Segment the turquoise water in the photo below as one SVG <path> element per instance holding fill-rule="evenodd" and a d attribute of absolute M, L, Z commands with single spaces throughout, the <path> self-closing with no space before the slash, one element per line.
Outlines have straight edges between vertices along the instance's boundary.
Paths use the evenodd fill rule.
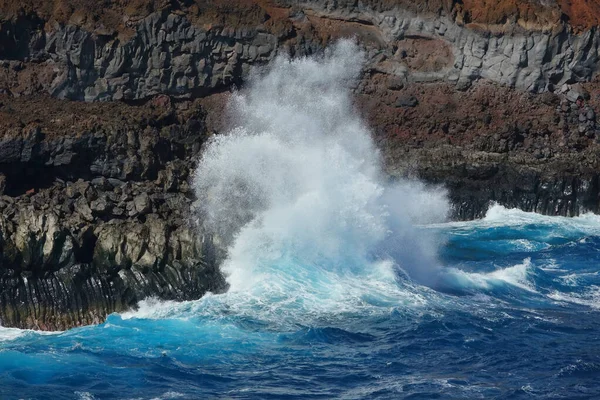
<path fill-rule="evenodd" d="M 48 334 L 2 328 L 0 332 L 0 397 L 38 399 L 173 399 L 221 398 L 468 399 L 595 399 L 600 397 L 600 265 L 600 218 L 592 215 L 575 218 L 545 217 L 495 206 L 484 220 L 419 226 L 418 231 L 434 233 L 440 241 L 440 262 L 427 286 L 414 281 L 400 268 L 375 261 L 367 269 L 301 265 L 293 259 L 267 267 L 269 278 L 254 290 L 243 290 L 184 303 L 145 301 L 135 312 L 111 315 L 104 324 Z"/>

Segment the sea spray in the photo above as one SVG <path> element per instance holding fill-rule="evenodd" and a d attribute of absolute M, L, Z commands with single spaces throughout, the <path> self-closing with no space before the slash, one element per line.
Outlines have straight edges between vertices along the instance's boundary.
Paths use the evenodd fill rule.
<path fill-rule="evenodd" d="M 415 182 L 388 183 L 382 171 L 381 157 L 372 140 L 370 131 L 353 107 L 350 88 L 359 76 L 364 56 L 356 44 L 347 40 L 338 43 L 319 57 L 292 59 L 278 57 L 263 75 L 255 75 L 246 89 L 232 95 L 229 111 L 230 130 L 227 134 L 217 135 L 206 145 L 194 178 L 199 216 L 228 246 L 228 255 L 222 266 L 233 292 L 252 293 L 267 302 L 296 302 L 298 306 L 314 305 L 326 298 L 340 304 L 352 297 L 360 300 L 363 292 L 370 297 L 378 293 L 393 298 L 398 295 L 397 277 L 400 270 L 423 283 L 435 275 L 437 242 L 430 233 L 414 229 L 414 224 L 444 221 L 448 208 L 444 191 Z"/>

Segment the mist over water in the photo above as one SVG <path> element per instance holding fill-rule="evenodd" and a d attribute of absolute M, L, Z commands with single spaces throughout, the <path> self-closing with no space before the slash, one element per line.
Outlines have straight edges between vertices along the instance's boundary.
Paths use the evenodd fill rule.
<path fill-rule="evenodd" d="M 341 41 L 321 57 L 295 59 L 277 58 L 264 75 L 257 75 L 246 89 L 233 95 L 230 106 L 231 129 L 227 134 L 214 136 L 204 151 L 193 181 L 201 217 L 229 245 L 228 256 L 222 267 L 233 291 L 262 292 L 276 288 L 282 293 L 303 288 L 315 295 L 331 295 L 332 290 L 357 289 L 354 285 L 383 284 L 392 292 L 398 272 L 402 271 L 424 283 L 435 273 L 437 244 L 433 235 L 426 236 L 412 227 L 415 223 L 444 221 L 449 207 L 442 189 L 429 189 L 417 182 L 385 183 L 380 156 L 371 138 L 371 133 L 352 104 L 351 90 L 362 67 L 363 54 L 353 41 Z"/>

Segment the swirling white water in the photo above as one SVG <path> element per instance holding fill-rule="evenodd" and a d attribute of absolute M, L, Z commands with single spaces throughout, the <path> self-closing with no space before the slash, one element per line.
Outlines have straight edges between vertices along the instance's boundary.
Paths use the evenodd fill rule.
<path fill-rule="evenodd" d="M 388 183 L 382 175 L 380 160 L 367 128 L 352 106 L 349 90 L 361 68 L 359 49 L 350 42 L 342 42 L 323 57 L 297 60 L 280 59 L 233 98 L 229 111 L 230 133 L 215 137 L 205 148 L 193 183 L 197 191 L 199 219 L 218 232 L 229 253 L 223 265 L 231 287 L 230 292 L 181 303 L 145 300 L 136 311 L 110 316 L 105 324 L 46 335 L 28 331 L 0 328 L 0 398 L 143 398 L 350 398 L 464 399 L 469 398 L 598 398 L 600 392 L 599 319 L 600 281 L 598 264 L 600 244 L 600 217 L 588 215 L 572 219 L 547 217 L 493 206 L 482 221 L 446 222 L 447 204 L 444 191 L 415 182 Z"/>
<path fill-rule="evenodd" d="M 228 256 L 222 267 L 231 286 L 226 297 L 231 298 L 231 308 L 249 307 L 252 315 L 258 314 L 273 321 L 297 323 L 299 319 L 330 316 L 372 307 L 372 312 L 380 312 L 380 302 L 414 301 L 413 295 L 398 288 L 397 269 L 403 269 L 420 279 L 426 280 L 436 266 L 435 238 L 414 229 L 414 222 L 444 220 L 448 207 L 441 189 L 427 189 L 418 183 L 384 184 L 379 156 L 368 129 L 353 109 L 348 86 L 357 76 L 362 66 L 360 50 L 351 41 L 341 42 L 322 58 L 277 59 L 265 75 L 256 78 L 246 91 L 233 97 L 230 110 L 231 132 L 214 137 L 205 149 L 194 179 L 201 219 L 229 245 Z"/>

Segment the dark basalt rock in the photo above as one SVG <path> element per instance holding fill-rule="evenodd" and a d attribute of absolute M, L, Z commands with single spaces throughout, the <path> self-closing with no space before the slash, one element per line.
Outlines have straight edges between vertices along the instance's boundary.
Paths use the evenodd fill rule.
<path fill-rule="evenodd" d="M 150 296 L 166 299 L 181 300 L 197 299 L 208 291 L 219 292 L 226 289 L 226 284 L 217 267 L 219 254 L 210 235 L 202 232 L 201 228 L 187 224 L 180 216 L 189 214 L 190 201 L 181 193 L 164 193 L 160 187 L 151 182 L 126 184 L 128 191 L 119 186 L 107 191 L 106 180 L 94 179 L 93 183 L 81 180 L 65 185 L 59 182 L 32 195 L 24 195 L 14 198 L 3 196 L 0 200 L 0 288 L 0 321 L 3 326 L 56 330 L 84 324 L 101 322 L 110 312 L 122 311 L 135 306 L 138 301 Z M 128 215 L 115 216 L 110 213 L 134 193 L 138 193 L 130 203 L 134 204 L 133 212 Z"/>
<path fill-rule="evenodd" d="M 388 170 L 390 175 L 397 178 L 416 177 L 431 184 L 443 186 L 447 191 L 452 207 L 451 211 L 453 219 L 468 220 L 484 217 L 490 206 L 495 203 L 511 208 L 548 215 L 576 216 L 586 212 L 600 213 L 600 175 L 594 168 L 586 167 L 579 159 L 565 156 L 553 161 L 538 160 L 531 155 L 517 162 L 516 160 L 509 161 L 501 154 L 482 154 L 478 156 L 463 149 L 446 146 L 437 148 L 421 149 L 416 157 L 411 159 L 388 161 Z M 598 164 L 598 159 L 587 159 L 586 163 Z M 586 156 L 593 158 L 593 153 Z"/>
<path fill-rule="evenodd" d="M 164 115 L 162 108 L 143 109 L 144 117 L 114 124 L 105 122 L 93 125 L 91 129 L 58 136 L 46 132 L 44 127 L 14 132 L 0 144 L 0 171 L 5 195 L 0 196 L 0 325 L 13 327 L 56 330 L 103 321 L 108 314 L 129 309 L 146 297 L 175 300 L 198 299 L 207 292 L 222 292 L 228 287 L 217 266 L 223 251 L 216 247 L 210 233 L 191 223 L 191 200 L 187 178 L 206 135 L 202 109 L 188 106 L 183 114 L 149 121 L 148 116 Z M 186 120 L 190 115 L 195 121 L 192 130 Z"/>
<path fill-rule="evenodd" d="M 416 97 L 412 96 L 407 96 L 405 97 L 401 97 L 397 99 L 396 103 L 396 107 L 413 107 L 417 106 L 419 102 L 418 101 Z"/>
<path fill-rule="evenodd" d="M 143 222 L 116 220 L 97 225 L 94 230 L 69 218 L 63 222 L 54 211 L 39 211 L 29 208 L 18 214 L 16 223 L 2 219 L 0 223 L 2 252 L 0 284 L 3 289 L 0 295 L 0 320 L 3 326 L 52 330 L 64 329 L 74 326 L 101 322 L 108 314 L 135 307 L 138 301 L 151 296 L 163 299 L 180 300 L 197 299 L 207 292 L 219 292 L 226 289 L 226 284 L 217 267 L 215 250 L 210 236 L 202 236 L 186 226 L 165 225 L 165 221 L 156 216 Z"/>
<path fill-rule="evenodd" d="M 598 186 L 598 174 L 588 176 L 576 176 L 548 178 L 537 176 L 528 179 L 521 176 L 516 176 L 516 181 L 495 184 L 495 181 L 469 185 L 449 186 L 451 201 L 453 205 L 453 215 L 455 219 L 469 220 L 484 217 L 491 204 L 497 203 L 509 208 L 516 208 L 526 211 L 549 215 L 576 216 L 584 212 L 592 212 L 597 213 L 599 209 L 600 192 Z"/>

